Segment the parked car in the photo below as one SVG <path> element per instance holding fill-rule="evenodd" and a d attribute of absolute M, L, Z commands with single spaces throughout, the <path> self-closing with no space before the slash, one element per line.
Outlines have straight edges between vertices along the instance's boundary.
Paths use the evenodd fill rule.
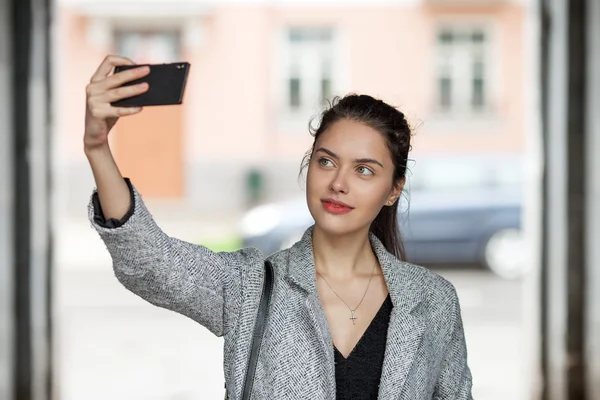
<path fill-rule="evenodd" d="M 413 184 L 399 206 L 398 218 L 400 231 L 403 237 L 408 261 L 423 265 L 453 265 L 478 264 L 505 278 L 517 278 L 526 270 L 521 227 L 521 190 L 519 184 L 494 181 L 470 180 L 468 185 L 449 185 Z M 304 195 L 290 200 L 262 205 L 248 211 L 239 224 L 244 247 L 252 246 L 270 254 L 293 245 L 314 221 L 308 209 Z M 488 159 L 484 162 L 478 159 L 478 173 L 473 174 L 473 169 L 468 170 L 473 176 L 480 175 L 491 176 L 484 166 L 496 165 Z M 461 160 L 459 166 L 473 168 L 475 160 Z"/>

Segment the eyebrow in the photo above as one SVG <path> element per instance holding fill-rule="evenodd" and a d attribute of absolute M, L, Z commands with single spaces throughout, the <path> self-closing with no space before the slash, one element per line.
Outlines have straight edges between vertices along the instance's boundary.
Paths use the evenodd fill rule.
<path fill-rule="evenodd" d="M 381 168 L 384 168 L 382 164 L 378 161 L 374 159 L 370 158 L 360 158 L 358 159 L 354 159 L 353 162 L 356 163 L 378 164 Z M 315 153 L 319 152 L 323 152 L 336 159 L 340 158 L 333 152 L 332 151 L 322 147 L 319 147 L 315 152 Z"/>

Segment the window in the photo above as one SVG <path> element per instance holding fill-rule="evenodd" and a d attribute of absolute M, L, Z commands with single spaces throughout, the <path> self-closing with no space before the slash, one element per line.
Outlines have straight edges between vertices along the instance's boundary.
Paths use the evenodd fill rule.
<path fill-rule="evenodd" d="M 118 54 L 122 55 L 131 59 L 138 64 L 151 63 L 168 63 L 180 61 L 180 39 L 178 31 L 117 31 L 115 35 L 115 46 Z"/>
<path fill-rule="evenodd" d="M 333 75 L 333 65 L 334 43 L 332 30 L 328 28 L 310 28 L 294 27 L 286 30 L 285 45 L 285 61 L 283 67 L 284 88 L 281 101 L 286 114 L 303 118 L 331 99 L 334 90 Z"/>
<path fill-rule="evenodd" d="M 489 53 L 490 41 L 487 33 L 483 28 L 453 27 L 443 27 L 438 31 L 436 52 L 437 56 L 436 84 L 437 96 L 437 110 L 443 113 L 476 113 L 487 111 L 490 106 L 489 70 L 490 66 Z"/>

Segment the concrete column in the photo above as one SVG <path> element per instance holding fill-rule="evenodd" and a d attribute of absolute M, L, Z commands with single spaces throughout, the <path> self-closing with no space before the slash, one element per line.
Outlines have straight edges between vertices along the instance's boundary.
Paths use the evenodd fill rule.
<path fill-rule="evenodd" d="M 0 101 L 1 123 L 5 129 L 0 129 L 1 196 L 0 241 L 2 262 L 0 268 L 2 290 L 0 295 L 4 297 L 0 303 L 1 328 L 8 331 L 0 333 L 0 350 L 8 349 L 7 357 L 0 357 L 1 371 L 8 381 L 6 395 L 2 394 L 1 399 L 46 400 L 52 397 L 51 275 L 50 208 L 51 200 L 49 189 L 50 171 L 48 138 L 51 127 L 49 109 L 49 0 L 0 0 L 4 10 L 0 10 L 0 31 L 4 31 L 0 38 L 9 44 L 11 48 L 2 47 L 0 55 Z"/>
<path fill-rule="evenodd" d="M 541 360 L 544 382 L 542 399 L 547 400 L 561 400 L 566 398 L 566 378 L 562 367 L 566 364 L 565 342 L 566 328 L 566 282 L 567 250 L 566 245 L 568 234 L 566 210 L 567 210 L 567 157 L 566 153 L 567 141 L 566 132 L 567 106 L 567 35 L 566 0 L 542 0 L 542 49 L 541 72 L 543 77 L 542 88 L 542 127 L 544 138 L 544 185 L 543 195 L 544 211 L 542 227 L 542 258 L 541 285 L 542 307 L 541 312 L 542 334 L 542 354 Z"/>
<path fill-rule="evenodd" d="M 586 254 L 587 274 L 587 334 L 586 351 L 588 355 L 588 364 L 587 383 L 590 399 L 600 399 L 600 0 L 588 0 L 587 15 L 587 91 L 586 123 L 587 137 L 586 145 L 587 187 L 587 195 L 586 212 L 587 216 L 586 235 L 586 242 L 587 250 Z"/>
<path fill-rule="evenodd" d="M 32 400 L 50 400 L 53 396 L 53 343 L 52 327 L 53 303 L 51 211 L 52 199 L 51 187 L 52 173 L 50 159 L 52 123 L 50 108 L 50 58 L 51 34 L 50 27 L 52 0 L 29 0 L 31 4 L 31 20 L 32 24 L 28 94 L 29 110 L 28 114 L 29 128 L 29 172 L 30 198 L 29 202 L 30 218 L 30 290 L 32 366 L 30 374 L 32 387 Z M 17 5 L 24 0 L 16 0 Z"/>
<path fill-rule="evenodd" d="M 0 399 L 13 399 L 13 393 L 13 330 L 14 326 L 12 316 L 14 304 L 13 299 L 13 265 L 14 261 L 12 240 L 14 199 L 13 194 L 12 132 L 13 132 L 11 103 L 12 99 L 12 65 L 11 61 L 12 48 L 9 0 L 0 0 Z"/>
<path fill-rule="evenodd" d="M 542 356 L 541 363 L 544 376 L 543 399 L 585 400 L 594 398 L 591 389 L 598 366 L 590 349 L 595 349 L 597 358 L 598 339 L 591 337 L 599 335 L 597 303 L 600 298 L 593 293 L 600 288 L 600 281 L 597 269 L 598 228 L 593 221 L 598 219 L 600 204 L 598 200 L 598 162 L 592 158 L 597 157 L 598 145 L 598 92 L 596 72 L 590 70 L 591 65 L 597 67 L 597 38 L 590 37 L 600 20 L 589 14 L 598 7 L 597 0 L 542 0 L 542 81 L 544 148 L 545 153 L 543 238 L 542 271 Z"/>

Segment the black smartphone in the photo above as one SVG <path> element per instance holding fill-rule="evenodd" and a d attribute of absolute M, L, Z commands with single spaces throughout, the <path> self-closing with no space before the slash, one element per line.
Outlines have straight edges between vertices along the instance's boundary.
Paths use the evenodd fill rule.
<path fill-rule="evenodd" d="M 115 73 L 129 69 L 136 68 L 142 66 L 150 66 L 150 71 L 146 76 L 124 84 L 123 86 L 133 85 L 144 82 L 148 82 L 149 88 L 145 93 L 116 101 L 110 104 L 115 107 L 139 107 L 169 105 L 177 105 L 182 104 L 190 66 L 189 62 L 176 62 L 178 63 L 158 64 L 147 64 L 120 66 L 115 67 Z"/>

